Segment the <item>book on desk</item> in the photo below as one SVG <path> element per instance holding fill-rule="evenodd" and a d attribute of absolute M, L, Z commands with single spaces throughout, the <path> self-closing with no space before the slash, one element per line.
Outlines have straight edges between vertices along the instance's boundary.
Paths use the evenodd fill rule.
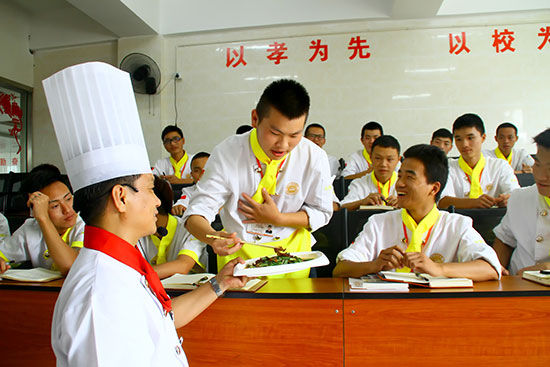
<path fill-rule="evenodd" d="M 543 285 L 550 286 L 550 273 L 544 273 L 540 271 L 536 270 L 538 271 L 524 271 L 522 277 L 524 279 L 525 279 L 536 282 Z"/>
<path fill-rule="evenodd" d="M 385 281 L 381 279 L 375 274 L 369 274 L 358 278 L 349 278 L 349 282 L 350 292 L 408 292 L 409 288 L 409 284 L 407 283 Z"/>
<path fill-rule="evenodd" d="M 392 282 L 403 282 L 423 287 L 434 288 L 466 288 L 473 287 L 473 280 L 466 278 L 459 278 L 437 277 L 422 273 L 411 273 L 413 272 L 406 273 L 390 271 L 382 271 L 377 274 L 383 280 Z"/>

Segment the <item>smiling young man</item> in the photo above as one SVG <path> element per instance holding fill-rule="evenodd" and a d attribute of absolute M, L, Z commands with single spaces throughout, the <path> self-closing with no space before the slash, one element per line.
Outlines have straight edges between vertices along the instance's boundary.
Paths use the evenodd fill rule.
<path fill-rule="evenodd" d="M 193 291 L 173 299 L 168 296 L 155 272 L 136 246 L 139 239 L 156 231 L 157 207 L 161 204 L 154 192 L 154 178 L 151 172 L 129 74 L 107 64 L 94 62 L 72 66 L 63 70 L 43 81 L 45 93 L 68 176 L 75 191 L 75 204 L 86 224 L 83 247 L 69 272 L 57 299 L 53 315 L 51 339 L 58 366 L 189 366 L 176 331 L 194 318 L 229 287 L 243 287 L 247 278 L 236 278 L 232 276 L 234 266 L 240 259 L 235 259 L 206 284 Z M 117 126 L 126 133 L 118 136 L 109 125 Z M 71 131 L 71 140 L 63 134 Z M 113 109 L 120 113 L 109 114 Z M 101 93 L 109 89 L 110 94 Z M 91 79 L 97 83 L 87 83 Z"/>
<path fill-rule="evenodd" d="M 185 143 L 185 139 L 182 131 L 179 127 L 172 125 L 168 125 L 163 130 L 161 134 L 161 139 L 166 150 L 171 156 L 157 161 L 153 170 L 153 174 L 159 176 L 173 184 L 185 184 L 192 183 L 190 163 L 194 155 L 187 153 L 183 147 Z"/>
<path fill-rule="evenodd" d="M 550 128 L 538 134 L 534 139 L 537 149 L 533 173 L 535 180 L 535 185 L 515 190 L 509 199 L 507 211 L 501 222 L 494 230 L 496 237 L 493 246 L 503 266 L 508 269 L 511 274 L 521 274 L 526 270 L 550 270 Z"/>
<path fill-rule="evenodd" d="M 348 248 L 339 253 L 333 275 L 343 277 L 356 277 L 385 270 L 427 273 L 434 276 L 459 277 L 466 277 L 476 281 L 498 279 L 500 275 L 500 264 L 495 253 L 472 227 L 472 220 L 467 217 L 438 210 L 435 204 L 442 189 L 446 183 L 448 172 L 447 158 L 442 150 L 434 146 L 421 144 L 409 148 L 404 154 L 404 160 L 399 170 L 399 176 L 396 186 L 400 210 L 371 216 L 362 231 Z"/>
<path fill-rule="evenodd" d="M 518 140 L 518 131 L 516 126 L 508 122 L 506 122 L 499 125 L 496 130 L 495 140 L 499 146 L 493 150 L 488 150 L 483 152 L 486 157 L 499 158 L 505 160 L 513 169 L 515 173 L 531 173 L 534 162 L 533 158 L 529 155 L 525 149 L 513 149 Z"/>
<path fill-rule="evenodd" d="M 397 197 L 395 191 L 395 184 L 397 180 L 397 173 L 395 170 L 400 159 L 400 146 L 398 141 L 393 136 L 387 135 L 383 135 L 375 140 L 372 146 L 372 160 L 373 172 L 367 176 L 353 180 L 350 185 L 348 193 L 340 203 L 341 207 L 350 210 L 356 210 L 362 205 L 382 205 L 397 206 Z"/>
<path fill-rule="evenodd" d="M 371 172 L 372 172 L 372 158 L 371 160 L 372 146 L 373 142 L 379 137 L 383 135 L 383 128 L 378 122 L 370 121 L 363 126 L 361 132 L 361 138 L 360 140 L 364 148 L 355 152 L 346 160 L 346 166 L 342 172 L 342 175 L 347 179 L 353 179 L 362 177 Z"/>
<path fill-rule="evenodd" d="M 482 145 L 486 138 L 483 120 L 476 114 L 468 113 L 457 118 L 453 125 L 453 133 L 456 146 L 461 155 L 458 160 L 449 161 L 449 176 L 448 183 L 441 195 L 442 199 L 438 203 L 439 208 L 446 208 L 452 205 L 456 208 L 489 208 L 493 206 L 505 207 L 511 192 L 520 187 L 512 167 L 503 160 L 483 156 Z"/>
<path fill-rule="evenodd" d="M 184 214 L 187 229 L 199 240 L 212 246 L 218 257 L 218 267 L 237 256 L 247 259 L 273 254 L 273 250 L 249 245 L 243 246 L 242 242 L 265 243 L 281 247 L 290 252 L 311 250 L 313 236 L 309 233 L 328 223 L 332 214 L 332 196 L 333 192 L 326 153 L 320 148 L 307 139 L 301 139 L 309 109 L 309 97 L 304 87 L 295 81 L 284 79 L 271 83 L 264 91 L 256 107 L 251 114 L 253 130 L 245 134 L 232 136 L 215 147 L 208 162 L 204 175 L 197 185 L 197 191 Z M 210 225 L 221 208 L 220 216 L 226 231 L 216 232 Z M 284 275 L 284 277 L 308 277 L 308 270 Z M 227 237 L 226 240 L 207 238 L 206 234 Z"/>
<path fill-rule="evenodd" d="M 21 190 L 28 195 L 27 205 L 31 208 L 34 218 L 27 219 L 19 229 L 0 246 L 0 272 L 4 272 L 8 267 L 5 261 L 31 261 L 34 267 L 40 267 L 59 271 L 64 274 L 68 272 L 78 254 L 78 250 L 82 245 L 84 233 L 84 224 L 82 220 L 73 209 L 73 196 L 68 187 L 64 184 L 59 169 L 52 165 L 45 164 L 34 167 L 23 182 Z"/>

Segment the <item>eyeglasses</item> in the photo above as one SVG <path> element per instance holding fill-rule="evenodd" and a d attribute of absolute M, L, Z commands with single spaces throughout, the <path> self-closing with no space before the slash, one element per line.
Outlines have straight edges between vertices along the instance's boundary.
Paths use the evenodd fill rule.
<path fill-rule="evenodd" d="M 176 136 L 172 138 L 167 138 L 163 140 L 163 144 L 165 145 L 169 145 L 171 143 L 176 143 L 183 139 L 182 138 L 178 136 Z"/>
<path fill-rule="evenodd" d="M 325 138 L 325 136 L 324 135 L 314 134 L 308 134 L 307 133 L 306 138 L 310 139 L 319 140 L 324 140 Z"/>

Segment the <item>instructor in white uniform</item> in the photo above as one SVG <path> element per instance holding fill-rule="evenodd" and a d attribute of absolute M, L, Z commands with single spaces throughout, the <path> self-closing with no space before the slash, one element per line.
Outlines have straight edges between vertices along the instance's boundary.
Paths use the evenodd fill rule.
<path fill-rule="evenodd" d="M 228 288 L 244 286 L 246 278 L 232 278 L 233 267 L 240 259 L 232 261 L 209 283 L 192 292 L 171 300 L 164 290 L 158 276 L 136 247 L 139 238 L 154 233 L 157 210 L 160 202 L 153 192 L 154 180 L 150 168 L 129 75 L 110 65 L 96 62 L 73 66 L 59 72 L 43 82 L 58 141 L 64 162 L 75 193 L 75 204 L 86 224 L 83 247 L 65 281 L 55 306 L 52 324 L 52 346 L 59 366 L 187 366 L 187 361 L 175 329 L 183 326 L 194 318 Z M 109 135 L 115 131 L 125 131 L 124 135 Z"/>

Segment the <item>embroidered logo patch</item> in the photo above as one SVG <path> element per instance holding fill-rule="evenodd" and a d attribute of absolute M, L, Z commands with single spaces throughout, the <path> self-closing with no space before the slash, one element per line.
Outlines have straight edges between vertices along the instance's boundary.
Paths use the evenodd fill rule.
<path fill-rule="evenodd" d="M 494 185 L 490 184 L 486 186 L 486 191 L 490 191 L 493 187 L 493 186 Z"/>
<path fill-rule="evenodd" d="M 294 182 L 290 182 L 286 187 L 286 194 L 291 195 L 296 195 L 298 192 L 300 188 L 298 183 Z"/>

